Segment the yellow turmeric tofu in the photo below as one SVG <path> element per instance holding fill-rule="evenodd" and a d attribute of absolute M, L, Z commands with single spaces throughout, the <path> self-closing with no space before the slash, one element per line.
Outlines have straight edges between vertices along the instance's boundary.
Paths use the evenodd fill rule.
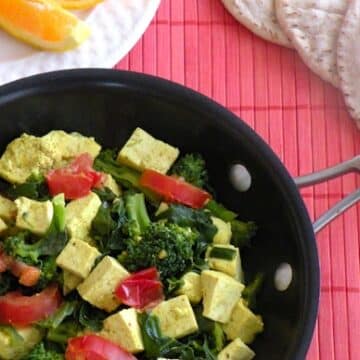
<path fill-rule="evenodd" d="M 0 218 L 6 221 L 10 221 L 15 219 L 17 210 L 16 206 L 14 202 L 0 195 Z"/>
<path fill-rule="evenodd" d="M 231 223 L 223 221 L 222 219 L 215 217 L 211 217 L 212 223 L 216 226 L 217 230 L 217 231 L 213 238 L 213 243 L 216 244 L 228 245 L 230 242 L 232 236 Z"/>
<path fill-rule="evenodd" d="M 256 315 L 248 308 L 244 304 L 243 300 L 237 301 L 237 303 L 231 315 L 229 322 L 224 325 L 223 328 L 228 340 L 233 340 L 239 337 L 244 343 L 249 344 L 252 342 L 257 334 L 263 331 L 264 325 L 261 317 Z"/>
<path fill-rule="evenodd" d="M 64 295 L 66 295 L 76 288 L 83 280 L 84 279 L 80 277 L 67 270 L 63 270 L 63 291 Z"/>
<path fill-rule="evenodd" d="M 161 330 L 164 335 L 173 338 L 180 338 L 186 336 L 195 332 L 198 330 L 198 325 L 196 320 L 195 315 L 188 298 L 186 295 L 181 295 L 162 302 L 153 309 L 152 314 L 158 317 Z"/>
<path fill-rule="evenodd" d="M 8 227 L 6 223 L 0 218 L 0 234 L 4 232 Z"/>
<path fill-rule="evenodd" d="M 109 256 L 105 256 L 96 266 L 85 280 L 84 282 L 77 287 L 78 291 L 82 298 L 94 306 L 109 312 L 115 310 L 120 304 L 120 300 L 118 300 L 114 293 L 117 286 L 123 279 L 129 276 L 129 274 L 126 269 L 121 266 L 115 259 Z"/>
<path fill-rule="evenodd" d="M 242 342 L 241 339 L 237 338 L 226 346 L 218 355 L 217 359 L 220 360 L 252 360 L 255 356 L 255 355 L 254 351 L 250 349 L 247 345 Z"/>
<path fill-rule="evenodd" d="M 36 137 L 28 134 L 24 134 L 9 143 L 5 151 L 0 159 L 0 176 L 12 183 L 17 184 L 23 183 L 33 174 L 43 174 L 54 168 L 57 168 L 65 165 L 76 156 L 86 152 L 90 154 L 93 158 L 97 156 L 101 149 L 100 145 L 96 143 L 93 138 L 83 136 L 76 133 L 69 134 L 63 131 L 53 131 L 42 137 Z"/>
<path fill-rule="evenodd" d="M 233 310 L 236 304 L 239 300 L 244 286 L 233 278 L 221 272 L 210 270 L 204 270 L 201 274 L 201 278 L 203 293 L 203 316 L 215 321 L 222 323 L 227 323 L 230 319 Z"/>
<path fill-rule="evenodd" d="M 89 242 L 89 236 L 91 228 L 91 224 L 96 215 L 101 204 L 101 201 L 97 194 L 91 192 L 90 194 L 84 197 L 71 201 L 66 207 L 66 225 L 69 232 L 72 237 L 85 241 Z"/>
<path fill-rule="evenodd" d="M 132 353 L 137 353 L 143 351 L 144 347 L 142 339 L 141 330 L 138 322 L 136 309 L 132 308 L 124 309 L 105 319 L 103 323 L 103 329 L 100 334 L 102 336 L 110 340 L 129 352 Z"/>
<path fill-rule="evenodd" d="M 16 226 L 21 229 L 28 230 L 35 234 L 41 235 L 45 234 L 49 227 L 52 221 L 54 211 L 52 202 L 48 200 L 46 201 L 38 201 L 34 200 L 24 197 L 20 197 L 15 200 L 15 204 L 17 208 Z"/>
<path fill-rule="evenodd" d="M 202 297 L 202 295 L 201 276 L 198 274 L 194 272 L 187 272 L 181 279 L 183 283 L 179 289 L 177 290 L 177 294 L 180 295 L 186 295 L 189 299 L 192 304 L 197 304 L 201 301 Z"/>
<path fill-rule="evenodd" d="M 122 192 L 120 187 L 114 179 L 110 174 L 106 174 L 106 178 L 103 184 L 104 186 L 110 190 L 118 197 L 120 196 Z"/>
<path fill-rule="evenodd" d="M 72 238 L 67 244 L 58 256 L 56 260 L 56 264 L 63 269 L 69 271 L 79 277 L 83 279 L 87 277 L 91 270 L 96 260 L 101 254 L 95 247 L 91 246 L 87 243 L 79 239 Z"/>
<path fill-rule="evenodd" d="M 117 160 L 120 163 L 136 169 L 140 171 L 147 169 L 151 169 L 165 174 L 170 168 L 177 158 L 179 154 L 179 150 L 176 148 L 160 140 L 156 139 L 140 128 L 136 128 L 131 136 L 119 153 Z"/>

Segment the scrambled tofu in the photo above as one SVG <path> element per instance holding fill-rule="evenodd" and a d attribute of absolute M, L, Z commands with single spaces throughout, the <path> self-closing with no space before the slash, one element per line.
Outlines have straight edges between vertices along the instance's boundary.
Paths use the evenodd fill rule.
<path fill-rule="evenodd" d="M 0 195 L 0 218 L 6 221 L 10 221 L 14 219 L 15 219 L 17 210 L 16 206 L 14 202 Z"/>
<path fill-rule="evenodd" d="M 202 295 L 201 276 L 198 274 L 194 272 L 188 272 L 182 277 L 183 285 L 178 289 L 177 294 L 180 295 L 186 295 L 189 299 L 192 304 L 197 304 L 201 301 L 202 297 Z"/>
<path fill-rule="evenodd" d="M 48 200 L 43 202 L 37 201 L 24 197 L 20 197 L 15 200 L 15 204 L 17 208 L 16 226 L 20 229 L 28 230 L 33 233 L 39 235 L 45 234 L 49 227 L 52 221 L 54 211 L 52 202 Z"/>
<path fill-rule="evenodd" d="M 83 280 L 84 279 L 66 270 L 63 270 L 63 291 L 64 295 L 66 295 L 76 288 Z"/>
<path fill-rule="evenodd" d="M 243 277 L 243 274 L 239 249 L 231 245 L 214 245 L 208 248 L 206 257 L 210 269 L 216 270 L 224 273 L 229 275 L 233 277 L 237 280 L 242 281 Z M 221 252 L 223 251 L 228 251 L 230 256 L 233 251 L 233 259 L 227 259 L 216 257 L 216 252 Z"/>
<path fill-rule="evenodd" d="M 109 256 L 105 256 L 100 262 L 92 271 L 82 284 L 77 287 L 78 291 L 82 298 L 94 306 L 109 312 L 113 311 L 120 305 L 120 301 L 117 298 L 114 293 L 116 286 L 125 278 L 129 276 L 129 274 L 126 269 L 121 266 L 115 259 Z"/>
<path fill-rule="evenodd" d="M 263 331 L 264 325 L 261 317 L 256 315 L 248 308 L 244 304 L 243 300 L 239 300 L 235 306 L 230 319 L 223 327 L 223 329 L 226 335 L 228 340 L 233 340 L 239 337 L 244 343 L 249 344 L 254 340 L 257 334 Z"/>
<path fill-rule="evenodd" d="M 106 187 L 110 190 L 118 197 L 120 196 L 122 192 L 120 187 L 114 179 L 110 174 L 106 174 L 106 178 L 103 184 L 105 188 Z"/>
<path fill-rule="evenodd" d="M 100 334 L 102 336 L 108 339 L 117 344 L 124 349 L 131 353 L 137 353 L 143 351 L 144 347 L 142 339 L 141 330 L 138 322 L 136 309 L 131 308 L 122 310 L 111 316 L 105 319 L 103 323 L 103 329 Z"/>
<path fill-rule="evenodd" d="M 84 241 L 88 241 L 92 222 L 96 215 L 101 204 L 100 198 L 95 193 L 91 192 L 90 194 L 86 196 L 76 200 L 71 201 L 66 207 L 66 225 L 69 232 L 72 238 L 73 237 Z"/>
<path fill-rule="evenodd" d="M 203 316 L 215 321 L 222 323 L 227 323 L 230 319 L 233 310 L 236 304 L 239 300 L 244 287 L 242 284 L 230 276 L 220 272 L 211 270 L 204 270 L 201 274 L 201 279 L 203 291 Z"/>
<path fill-rule="evenodd" d="M 238 338 L 237 338 L 225 347 L 218 355 L 217 359 L 220 360 L 251 360 L 255 357 L 255 353 L 245 344 Z"/>
<path fill-rule="evenodd" d="M 178 149 L 162 141 L 156 139 L 140 128 L 136 128 L 131 136 L 119 153 L 117 158 L 118 162 L 141 171 L 145 169 L 152 169 L 165 174 L 170 168 L 178 157 L 179 153 Z"/>
<path fill-rule="evenodd" d="M 101 146 L 95 142 L 93 138 L 83 136 L 76 133 L 69 134 L 63 131 L 53 131 L 42 137 L 37 137 L 27 134 L 23 134 L 18 138 L 9 143 L 5 151 L 0 159 L 0 176 L 12 183 L 19 184 L 24 183 L 30 175 L 39 173 L 43 174 L 52 169 L 63 166 L 69 162 L 73 158 L 85 152 L 89 153 L 92 157 L 96 157 L 101 150 Z"/>
<path fill-rule="evenodd" d="M 164 336 L 167 336 L 173 338 L 180 338 L 186 336 L 195 332 L 198 330 L 198 325 L 192 308 L 189 300 L 186 295 L 182 295 L 162 302 L 153 309 L 152 314 L 156 315 L 159 320 L 160 328 Z"/>
<path fill-rule="evenodd" d="M 7 230 L 8 227 L 6 223 L 0 218 L 0 234 L 4 232 L 6 230 Z"/>
<path fill-rule="evenodd" d="M 219 244 L 226 245 L 230 244 L 230 241 L 232 236 L 231 223 L 227 222 L 224 221 L 216 217 L 211 217 L 211 219 L 217 230 L 216 234 L 214 235 L 213 242 L 215 244 Z"/>
<path fill-rule="evenodd" d="M 70 272 L 83 279 L 85 279 L 89 274 L 96 260 L 101 254 L 96 248 L 79 239 L 72 238 L 58 256 L 56 260 L 56 264 L 61 268 Z"/>
<path fill-rule="evenodd" d="M 35 327 L 26 327 L 19 329 L 14 329 L 23 340 L 21 342 L 21 346 L 13 347 L 12 342 L 11 335 L 4 331 L 0 329 L 0 359 L 9 360 L 16 360 L 21 359 L 36 345 L 41 341 L 43 335 L 41 330 Z"/>

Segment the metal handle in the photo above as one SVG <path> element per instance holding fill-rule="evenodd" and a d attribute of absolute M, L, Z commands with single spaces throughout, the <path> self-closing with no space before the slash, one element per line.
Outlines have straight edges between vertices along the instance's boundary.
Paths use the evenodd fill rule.
<path fill-rule="evenodd" d="M 296 178 L 294 180 L 296 184 L 299 188 L 317 184 L 324 181 L 332 179 L 350 172 L 360 172 L 360 155 L 355 157 L 342 163 L 327 169 L 307 175 Z M 334 219 L 349 208 L 357 203 L 360 199 L 360 189 L 358 189 L 344 198 L 321 216 L 314 222 L 313 226 L 315 234 L 319 231 Z"/>

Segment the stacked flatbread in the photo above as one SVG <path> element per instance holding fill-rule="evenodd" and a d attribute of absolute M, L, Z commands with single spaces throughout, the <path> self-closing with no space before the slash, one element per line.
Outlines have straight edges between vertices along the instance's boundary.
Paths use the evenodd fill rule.
<path fill-rule="evenodd" d="M 313 71 L 322 78 L 342 90 L 350 112 L 360 129 L 360 0 L 222 0 L 225 6 L 234 17 L 253 32 L 265 39 L 281 45 L 295 48 L 303 60 L 309 67 Z"/>

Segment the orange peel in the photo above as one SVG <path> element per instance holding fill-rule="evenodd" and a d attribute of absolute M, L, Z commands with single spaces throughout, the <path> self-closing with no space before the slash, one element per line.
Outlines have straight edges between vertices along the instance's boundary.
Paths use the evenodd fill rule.
<path fill-rule="evenodd" d="M 71 10 L 83 10 L 91 8 L 104 1 L 105 0 L 56 0 L 63 8 Z"/>

